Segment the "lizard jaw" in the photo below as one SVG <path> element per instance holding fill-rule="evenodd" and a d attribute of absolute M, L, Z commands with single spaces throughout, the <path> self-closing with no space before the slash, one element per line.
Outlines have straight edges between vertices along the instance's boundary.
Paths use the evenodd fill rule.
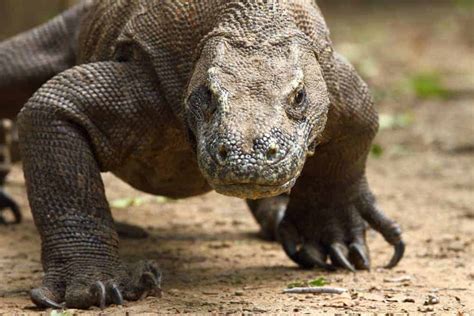
<path fill-rule="evenodd" d="M 296 178 L 293 178 L 280 185 L 264 185 L 248 183 L 241 183 L 219 184 L 212 185 L 217 192 L 224 195 L 246 199 L 251 199 L 253 200 L 271 197 L 280 195 L 289 191 L 293 187 L 296 182 Z"/>

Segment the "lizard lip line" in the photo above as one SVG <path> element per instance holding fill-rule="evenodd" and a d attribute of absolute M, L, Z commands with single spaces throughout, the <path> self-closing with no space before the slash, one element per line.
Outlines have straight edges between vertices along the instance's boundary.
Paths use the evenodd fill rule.
<path fill-rule="evenodd" d="M 258 199 L 267 198 L 279 195 L 289 191 L 292 188 L 296 181 L 296 178 L 293 178 L 284 183 L 280 185 L 262 185 L 249 183 L 229 184 L 213 184 L 215 191 L 222 194 L 235 197 L 247 199 Z"/>
<path fill-rule="evenodd" d="M 291 186 L 296 182 L 296 178 L 292 178 L 281 184 L 262 184 L 247 182 L 224 183 L 217 183 L 213 185 L 220 188 L 226 188 L 245 187 L 259 189 L 269 189 L 284 188 L 288 188 L 286 187 Z"/>

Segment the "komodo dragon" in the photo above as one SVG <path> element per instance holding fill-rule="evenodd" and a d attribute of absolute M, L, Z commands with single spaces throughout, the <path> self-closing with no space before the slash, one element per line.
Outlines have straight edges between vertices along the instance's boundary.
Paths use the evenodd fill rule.
<path fill-rule="evenodd" d="M 104 192 L 101 172 L 111 172 L 138 190 L 179 199 L 214 190 L 223 194 L 248 199 L 250 208 L 267 236 L 277 238 L 290 258 L 304 268 L 318 267 L 331 270 L 338 266 L 354 271 L 369 268 L 369 255 L 365 238 L 367 224 L 382 234 L 396 251 L 387 267 L 394 267 L 403 255 L 404 247 L 399 226 L 379 209 L 367 183 L 365 167 L 372 140 L 378 129 L 378 120 L 368 88 L 349 63 L 333 50 L 326 24 L 315 2 L 308 0 L 95 0 L 83 2 L 45 25 L 0 44 L 0 104 L 2 108 L 16 104 L 19 110 L 28 92 L 38 89 L 22 109 L 18 119 L 22 154 L 29 201 L 42 242 L 42 261 L 45 274 L 42 286 L 31 291 L 31 299 L 40 307 L 102 307 L 159 293 L 160 274 L 154 262 L 146 261 L 131 265 L 123 263 L 118 254 L 118 237 Z"/>

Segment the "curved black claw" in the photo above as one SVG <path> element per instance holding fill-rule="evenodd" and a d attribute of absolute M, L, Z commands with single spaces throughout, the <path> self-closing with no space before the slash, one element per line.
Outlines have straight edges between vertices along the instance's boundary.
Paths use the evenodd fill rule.
<path fill-rule="evenodd" d="M 396 266 L 402 258 L 404 254 L 405 250 L 405 244 L 402 239 L 396 244 L 394 246 L 394 253 L 388 265 L 385 266 L 385 268 L 390 269 Z"/>
<path fill-rule="evenodd" d="M 384 214 L 382 210 L 380 210 L 376 203 L 374 196 L 370 194 L 358 201 L 358 206 L 362 216 L 370 226 L 383 235 L 386 241 L 392 245 L 394 244 L 395 252 L 386 268 L 392 268 L 396 266 L 403 257 L 405 249 L 405 245 L 401 238 L 402 234 L 402 231 L 399 225 Z"/>
<path fill-rule="evenodd" d="M 344 246 L 340 244 L 336 243 L 335 243 L 331 245 L 330 249 L 330 253 L 333 260 L 334 261 L 344 268 L 353 272 L 356 272 L 356 270 L 352 264 L 350 263 L 348 259 L 344 253 L 345 252 L 343 248 Z"/>
<path fill-rule="evenodd" d="M 364 249 L 364 246 L 358 243 L 352 243 L 349 247 L 351 259 L 351 261 L 355 263 L 356 267 L 356 268 L 364 270 L 370 270 L 370 261 Z"/>
<path fill-rule="evenodd" d="M 21 223 L 22 219 L 22 215 L 19 207 L 15 201 L 2 190 L 0 190 L 0 212 L 4 209 L 8 208 L 12 211 L 14 218 L 14 219 L 13 223 L 8 223 L 0 213 L 0 224 L 17 224 Z"/>
<path fill-rule="evenodd" d="M 46 295 L 45 290 L 42 288 L 39 288 L 31 290 L 30 295 L 30 296 L 32 300 L 37 306 L 45 308 L 62 309 L 66 306 L 66 305 L 57 303 Z"/>
<path fill-rule="evenodd" d="M 305 262 L 308 264 L 308 268 L 318 267 L 330 271 L 336 271 L 336 266 L 326 263 L 326 255 L 324 255 L 322 251 L 319 250 L 315 247 L 311 245 L 305 245 L 299 253 L 299 258 L 301 262 Z"/>
<path fill-rule="evenodd" d="M 112 284 L 111 289 L 111 300 L 112 304 L 119 305 L 123 305 L 124 303 L 123 295 L 122 294 L 120 290 L 116 284 Z"/>
<path fill-rule="evenodd" d="M 152 271 L 154 272 L 144 272 L 141 278 L 141 282 L 145 289 L 143 296 L 151 296 L 160 297 L 162 296 L 161 281 L 161 275 L 162 274 L 157 271 Z"/>
<path fill-rule="evenodd" d="M 94 295 L 96 295 L 98 301 L 98 305 L 101 309 L 105 309 L 106 305 L 106 290 L 105 286 L 102 281 L 98 281 L 92 286 L 91 291 L 92 291 Z"/>
<path fill-rule="evenodd" d="M 316 266 L 317 267 L 330 271 L 334 271 L 336 269 L 333 265 L 326 263 L 326 255 L 315 247 L 309 244 L 298 247 L 297 241 L 298 239 L 298 234 L 295 228 L 291 225 L 287 223 L 283 223 L 280 225 L 279 238 L 281 241 L 284 250 L 287 255 L 291 259 L 303 268 L 310 269 Z"/>

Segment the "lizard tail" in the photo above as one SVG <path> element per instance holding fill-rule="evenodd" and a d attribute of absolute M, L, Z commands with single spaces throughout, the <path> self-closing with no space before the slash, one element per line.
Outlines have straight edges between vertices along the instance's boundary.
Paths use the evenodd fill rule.
<path fill-rule="evenodd" d="M 90 1 L 83 1 L 82 3 L 72 8 L 45 24 L 0 43 L 0 118 L 15 118 L 24 104 L 41 85 L 57 74 L 74 66 L 76 62 L 78 35 L 82 17 L 90 6 Z"/>

